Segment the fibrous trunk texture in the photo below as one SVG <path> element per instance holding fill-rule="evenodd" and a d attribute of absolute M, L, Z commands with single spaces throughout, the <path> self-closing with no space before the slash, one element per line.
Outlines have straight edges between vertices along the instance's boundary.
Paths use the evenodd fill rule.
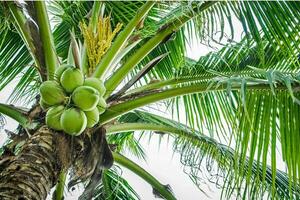
<path fill-rule="evenodd" d="M 27 140 L 22 149 L 16 156 L 11 156 L 9 160 L 6 163 L 4 168 L 0 169 L 0 199 L 3 200 L 41 200 L 46 198 L 50 190 L 56 183 L 60 172 L 62 168 L 62 162 L 57 150 L 57 138 L 53 132 L 45 126 L 43 126 Z"/>

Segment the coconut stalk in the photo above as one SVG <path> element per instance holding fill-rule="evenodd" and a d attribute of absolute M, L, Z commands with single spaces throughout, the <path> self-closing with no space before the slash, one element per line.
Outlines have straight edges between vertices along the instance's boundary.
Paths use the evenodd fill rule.
<path fill-rule="evenodd" d="M 64 198 L 64 188 L 67 175 L 67 173 L 64 169 L 62 172 L 61 170 L 61 174 L 60 172 L 58 183 L 57 183 L 55 191 L 54 196 L 56 200 L 63 200 Z"/>

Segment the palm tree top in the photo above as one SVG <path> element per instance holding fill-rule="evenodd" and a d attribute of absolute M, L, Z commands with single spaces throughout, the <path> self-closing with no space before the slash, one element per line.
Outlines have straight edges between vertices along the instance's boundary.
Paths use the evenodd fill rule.
<path fill-rule="evenodd" d="M 299 34 L 300 4 L 295 1 L 195 1 L 67 1 L 52 1 L 48 2 L 0 2 L 0 92 L 7 87 L 14 87 L 7 104 L 0 103 L 0 120 L 6 115 L 16 120 L 20 125 L 17 132 L 24 132 L 28 140 L 32 141 L 32 134 L 45 123 L 45 112 L 39 109 L 39 89 L 41 84 L 48 80 L 55 80 L 55 70 L 64 64 L 72 64 L 82 71 L 85 77 L 94 77 L 104 82 L 106 91 L 103 97 L 108 106 L 100 116 L 99 123 L 94 127 L 86 130 L 85 135 L 89 135 L 95 143 L 89 145 L 97 146 L 105 140 L 99 136 L 92 136 L 94 132 L 104 133 L 115 160 L 113 167 L 96 174 L 96 165 L 92 171 L 79 171 L 87 162 L 72 163 L 73 170 L 70 181 L 66 179 L 64 169 L 59 179 L 63 184 L 69 181 L 69 188 L 75 185 L 76 181 L 86 181 L 85 190 L 82 197 L 92 197 L 118 199 L 135 199 L 139 198 L 133 187 L 119 173 L 119 166 L 127 168 L 142 178 L 153 187 L 154 194 L 165 199 L 176 199 L 176 191 L 158 181 L 155 177 L 125 155 L 129 152 L 140 159 L 146 159 L 146 154 L 138 138 L 149 136 L 151 142 L 155 132 L 162 138 L 173 137 L 173 151 L 180 154 L 181 162 L 193 182 L 201 189 L 200 178 L 201 168 L 205 163 L 209 174 L 213 175 L 216 169 L 216 179 L 214 183 L 221 188 L 222 198 L 227 199 L 235 196 L 239 199 L 251 198 L 294 199 L 299 196 L 299 120 L 300 103 L 299 96 L 300 67 L 299 62 Z M 196 60 L 189 57 L 188 52 L 191 43 L 215 49 Z M 3 146 L 0 152 L 3 156 L 6 148 L 17 147 L 13 141 Z M 63 195 L 62 185 L 57 183 L 57 195 Z M 243 33 L 237 36 L 237 26 L 242 27 Z M 277 167 L 283 162 L 286 169 Z M 154 105 L 158 105 L 161 112 L 155 110 Z M 14 153 L 18 155 L 19 149 L 13 149 Z M 87 157 L 92 155 L 89 151 Z"/>

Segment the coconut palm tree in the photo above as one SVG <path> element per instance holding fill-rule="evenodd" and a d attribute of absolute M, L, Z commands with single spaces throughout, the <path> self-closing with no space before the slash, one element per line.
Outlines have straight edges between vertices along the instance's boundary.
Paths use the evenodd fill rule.
<path fill-rule="evenodd" d="M 38 1 L 21 3 L 16 2 L 0 2 L 0 91 L 16 82 L 8 104 L 0 104 L 0 113 L 17 121 L 19 125 L 16 131 L 7 131 L 9 139 L 1 149 L 0 166 L 0 199 L 45 199 L 53 187 L 53 199 L 63 199 L 65 184 L 70 190 L 78 183 L 85 183 L 81 199 L 137 199 L 138 195 L 125 179 L 117 173 L 116 166 L 127 168 L 152 186 L 154 195 L 167 199 L 177 199 L 171 190 L 172 184 L 164 185 L 152 175 L 126 156 L 127 151 L 142 159 L 146 157 L 137 137 L 149 136 L 151 143 L 154 133 L 163 138 L 168 137 L 174 138 L 173 150 L 181 155 L 181 162 L 196 185 L 200 187 L 201 163 L 205 164 L 212 181 L 222 189 L 222 199 L 295 199 L 299 199 L 300 150 L 299 146 L 300 132 L 299 81 L 300 3 L 291 1 L 219 1 L 208 2 L 202 1 L 171 2 L 159 1 L 108 1 L 98 2 L 82 1 L 74 2 L 54 1 L 46 2 Z M 40 106 L 39 86 L 46 81 L 55 79 L 55 70 L 67 63 L 80 68 L 86 77 L 95 77 L 105 82 L 106 92 L 104 96 L 108 107 L 100 116 L 100 121 L 93 128 L 88 128 L 79 136 L 72 136 L 49 128 L 45 122 L 45 111 Z M 196 60 L 187 57 L 188 44 L 195 41 L 211 47 L 219 47 Z M 150 106 L 158 102 L 160 110 L 170 111 L 168 116 L 156 111 Z M 238 24 L 244 29 L 240 41 L 235 38 Z M 284 162 L 285 168 L 278 168 L 278 162 Z"/>

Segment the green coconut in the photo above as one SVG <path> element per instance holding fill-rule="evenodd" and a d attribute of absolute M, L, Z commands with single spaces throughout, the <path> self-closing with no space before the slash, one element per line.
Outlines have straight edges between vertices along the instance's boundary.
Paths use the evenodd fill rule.
<path fill-rule="evenodd" d="M 49 105 L 53 106 L 51 105 L 63 104 L 66 98 L 63 88 L 56 82 L 54 81 L 46 81 L 42 83 L 39 89 L 42 101 Z"/>
<path fill-rule="evenodd" d="M 76 136 L 80 135 L 85 129 L 87 125 L 87 118 L 84 112 L 81 110 L 77 108 L 67 108 L 62 114 L 60 121 L 63 131 L 68 134 Z"/>
<path fill-rule="evenodd" d="M 97 105 L 97 108 L 99 112 L 99 114 L 101 114 L 105 112 L 107 105 L 107 104 L 104 98 L 102 97 L 100 97 Z"/>
<path fill-rule="evenodd" d="M 43 101 L 41 97 L 39 101 L 40 107 L 43 109 L 41 110 L 46 110 L 52 106 L 48 104 Z"/>
<path fill-rule="evenodd" d="M 46 124 L 51 128 L 58 131 L 62 130 L 62 127 L 60 121 L 62 114 L 64 110 L 64 106 L 60 105 L 58 106 L 53 106 L 47 111 L 46 116 Z"/>
<path fill-rule="evenodd" d="M 99 121 L 99 112 L 97 108 L 92 109 L 94 110 L 89 111 L 85 111 L 85 114 L 87 118 L 87 127 L 90 128 L 97 124 Z"/>
<path fill-rule="evenodd" d="M 74 66 L 66 64 L 63 64 L 57 68 L 55 72 L 55 77 L 54 75 L 56 81 L 60 82 L 60 79 L 64 71 L 69 68 L 71 68 Z"/>
<path fill-rule="evenodd" d="M 89 86 L 81 86 L 77 88 L 76 88 L 72 94 L 72 100 L 76 106 L 84 111 L 90 111 L 94 109 L 97 105 L 100 97 L 98 91 L 95 89 Z"/>
<path fill-rule="evenodd" d="M 84 77 L 82 72 L 79 69 L 73 67 L 66 69 L 62 74 L 60 80 L 60 82 L 63 88 L 69 93 L 70 93 L 76 88 L 82 85 L 83 85 L 84 81 Z"/>
<path fill-rule="evenodd" d="M 90 78 L 86 78 L 83 85 L 92 87 L 98 91 L 101 97 L 102 96 L 105 94 L 106 90 L 105 86 L 104 85 L 103 81 L 102 81 L 99 79 L 92 77 L 88 77 Z"/>

